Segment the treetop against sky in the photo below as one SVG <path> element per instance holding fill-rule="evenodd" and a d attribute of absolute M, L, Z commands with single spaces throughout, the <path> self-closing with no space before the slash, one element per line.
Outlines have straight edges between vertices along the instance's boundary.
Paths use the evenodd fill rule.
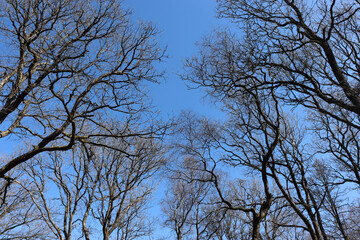
<path fill-rule="evenodd" d="M 211 105 L 207 104 L 203 97 L 207 94 L 201 90 L 190 90 L 189 92 L 185 82 L 181 80 L 179 74 L 184 71 L 182 65 L 186 58 L 192 57 L 198 50 L 196 43 L 208 34 L 215 29 L 224 27 L 228 25 L 227 21 L 216 18 L 216 0 L 186 0 L 182 1 L 172 0 L 156 0 L 152 1 L 142 0 L 130 0 L 123 3 L 134 10 L 134 18 L 140 19 L 153 22 L 157 26 L 161 33 L 158 39 L 162 45 L 167 47 L 167 54 L 168 58 L 159 66 L 166 69 L 165 81 L 159 85 L 153 85 L 150 87 L 152 97 L 156 106 L 165 113 L 175 113 L 181 110 L 193 110 L 202 114 L 215 117 L 220 115 L 217 109 Z"/>
<path fill-rule="evenodd" d="M 191 1 L 99 0 L 0 0 L 0 98 L 0 142 L 5 149 L 0 156 L 0 239 L 132 239 L 171 239 L 246 240 L 276 239 L 349 240 L 360 239 L 359 215 L 360 155 L 360 2 L 341 0 L 302 1 L 298 0 L 195 0 Z M 186 91 L 186 85 L 196 89 Z"/>

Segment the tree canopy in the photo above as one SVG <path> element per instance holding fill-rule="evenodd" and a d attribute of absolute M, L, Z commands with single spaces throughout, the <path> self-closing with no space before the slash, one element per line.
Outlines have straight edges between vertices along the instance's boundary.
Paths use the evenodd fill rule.
<path fill-rule="evenodd" d="M 148 216 L 146 210 L 161 176 L 166 186 L 161 206 L 163 213 L 157 221 L 171 231 L 169 238 L 181 240 L 190 239 L 228 240 L 293 239 L 329 240 L 334 239 L 359 239 L 360 133 L 360 47 L 359 38 L 360 1 L 338 0 L 302 1 L 292 0 L 218 0 L 218 17 L 231 20 L 231 27 L 215 30 L 198 43 L 198 53 L 186 60 L 180 76 L 190 88 L 204 88 L 212 102 L 217 102 L 226 116 L 221 120 L 210 119 L 191 112 L 182 112 L 169 123 L 163 123 L 150 106 L 145 86 L 146 82 L 158 82 L 163 73 L 154 66 L 164 58 L 164 51 L 156 41 L 158 31 L 152 24 L 141 22 L 135 24 L 130 18 L 131 13 L 117 0 L 60 1 L 44 0 L 2 0 L 0 31 L 2 35 L 0 69 L 0 139 L 17 138 L 19 143 L 10 155 L 0 157 L 0 220 L 0 239 L 143 239 L 151 236 L 156 221 Z"/>

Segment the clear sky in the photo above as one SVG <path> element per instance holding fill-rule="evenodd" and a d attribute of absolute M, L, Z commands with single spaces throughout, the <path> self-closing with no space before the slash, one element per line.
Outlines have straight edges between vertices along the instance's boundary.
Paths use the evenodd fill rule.
<path fill-rule="evenodd" d="M 198 90 L 188 90 L 185 84 L 176 73 L 181 73 L 183 60 L 196 54 L 197 50 L 195 43 L 211 32 L 213 28 L 226 25 L 225 21 L 216 18 L 216 0 L 123 0 L 124 7 L 132 9 L 134 18 L 153 22 L 158 28 L 162 32 L 158 40 L 162 46 L 167 47 L 167 51 L 168 59 L 160 65 L 166 72 L 165 78 L 163 83 L 158 85 L 153 84 L 150 89 L 151 97 L 153 100 L 153 105 L 165 115 L 176 115 L 182 110 L 193 110 L 194 112 L 214 118 L 219 118 L 222 116 L 214 105 L 204 100 L 205 92 Z M 12 152 L 13 147 L 9 146 L 18 144 L 7 138 L 7 144 L 1 144 L 0 149 L 0 153 Z"/>
<path fill-rule="evenodd" d="M 166 115 L 176 114 L 183 110 L 192 110 L 200 114 L 217 118 L 221 115 L 215 106 L 204 99 L 205 93 L 200 90 L 188 90 L 185 84 L 177 74 L 182 72 L 182 63 L 186 57 L 191 57 L 196 54 L 197 50 L 195 43 L 208 34 L 215 28 L 227 25 L 224 21 L 216 18 L 216 0 L 125 0 L 124 5 L 134 11 L 133 15 L 135 19 L 140 19 L 153 22 L 162 32 L 158 40 L 162 46 L 167 47 L 167 54 L 169 58 L 161 65 L 166 71 L 166 76 L 163 83 L 159 85 L 152 85 L 150 91 L 153 101 L 153 105 Z M 8 140 L 7 144 L 0 145 L 0 151 L 2 154 L 15 148 L 11 146 L 17 143 Z M 161 213 L 158 202 L 162 196 L 160 188 L 160 194 L 157 195 L 157 203 L 153 204 L 153 212 Z M 157 226 L 157 236 L 167 236 L 168 230 L 165 231 Z"/>
<path fill-rule="evenodd" d="M 163 46 L 167 46 L 167 55 L 170 57 L 162 65 L 166 71 L 165 83 L 151 87 L 151 92 L 153 103 L 163 114 L 168 115 L 177 114 L 182 110 L 193 110 L 194 112 L 214 118 L 218 118 L 222 116 L 214 105 L 204 100 L 205 92 L 198 90 L 188 90 L 185 84 L 176 73 L 181 73 L 184 59 L 193 56 L 197 51 L 196 42 L 200 41 L 203 37 L 211 33 L 212 30 L 220 26 L 224 27 L 227 22 L 216 18 L 216 0 L 125 0 L 124 4 L 135 12 L 133 17 L 154 23 L 162 33 L 158 40 Z M 160 187 L 151 212 L 157 215 L 161 218 L 161 212 L 159 204 L 160 199 L 164 196 L 162 189 L 163 183 Z M 170 229 L 164 229 L 157 227 L 154 233 L 156 237 L 166 237 L 169 233 Z"/>
<path fill-rule="evenodd" d="M 225 26 L 225 22 L 216 18 L 216 0 L 127 0 L 123 3 L 134 11 L 134 17 L 140 19 L 153 22 L 162 32 L 158 40 L 163 46 L 167 46 L 167 55 L 170 57 L 162 65 L 166 70 L 165 82 L 159 85 L 150 87 L 154 105 L 165 114 L 175 114 L 182 110 L 191 110 L 210 117 L 218 117 L 219 113 L 213 105 L 208 103 L 204 98 L 205 93 L 200 90 L 188 90 L 185 84 L 176 73 L 181 73 L 182 69 L 182 64 L 185 58 L 194 56 L 197 50 L 195 43 L 212 31 L 212 29 L 221 26 Z"/>

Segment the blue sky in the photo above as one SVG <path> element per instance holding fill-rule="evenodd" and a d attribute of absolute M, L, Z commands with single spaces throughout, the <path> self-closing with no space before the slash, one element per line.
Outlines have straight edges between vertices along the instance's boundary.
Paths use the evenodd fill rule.
<path fill-rule="evenodd" d="M 134 17 L 141 20 L 150 21 L 158 27 L 162 32 L 158 40 L 162 46 L 167 46 L 167 55 L 170 57 L 161 65 L 166 71 L 166 76 L 163 83 L 159 85 L 152 85 L 150 93 L 153 100 L 153 104 L 165 115 L 170 115 L 177 114 L 182 110 L 191 110 L 200 114 L 208 116 L 212 118 L 221 118 L 222 115 L 216 107 L 208 102 L 204 97 L 206 92 L 199 90 L 188 90 L 185 84 L 177 74 L 182 72 L 183 61 L 187 58 L 194 56 L 197 51 L 196 42 L 200 41 L 205 36 L 211 33 L 212 30 L 220 26 L 224 27 L 227 22 L 216 18 L 216 0 L 127 0 L 123 3 L 134 11 Z M 152 206 L 151 211 L 155 216 L 162 217 L 159 203 L 160 199 L 164 196 L 162 192 L 164 185 L 162 183 Z M 154 235 L 157 237 L 169 235 L 170 229 L 161 229 L 158 225 Z"/>
<path fill-rule="evenodd" d="M 166 53 L 168 57 L 160 66 L 165 69 L 166 73 L 164 81 L 158 85 L 154 84 L 150 86 L 150 96 L 153 100 L 153 105 L 162 112 L 163 116 L 170 116 L 178 114 L 182 110 L 193 110 L 194 112 L 214 118 L 221 118 L 222 115 L 216 107 L 208 102 L 204 98 L 205 92 L 198 90 L 188 90 L 185 84 L 176 73 L 181 73 L 183 60 L 196 54 L 197 50 L 195 43 L 210 33 L 215 28 L 226 25 L 225 21 L 216 18 L 216 0 L 124 0 L 123 4 L 125 8 L 132 9 L 134 20 L 139 19 L 146 21 L 150 21 L 157 26 L 162 33 L 159 36 L 158 40 L 161 45 L 168 48 Z M 0 153 L 12 152 L 17 143 L 7 139 L 7 143 L 0 146 Z"/>
<path fill-rule="evenodd" d="M 197 50 L 195 43 L 219 26 L 225 26 L 225 22 L 216 18 L 216 0 L 127 0 L 123 3 L 135 12 L 133 17 L 154 23 L 162 33 L 158 40 L 163 46 L 167 46 L 167 55 L 170 57 L 162 65 L 166 71 L 166 76 L 163 84 L 155 86 L 151 86 L 151 96 L 153 100 L 153 104 L 165 115 L 172 114 L 176 114 L 181 110 L 191 110 L 210 117 L 219 117 L 219 112 L 213 104 L 209 104 L 204 98 L 205 94 L 202 90 L 188 90 L 185 84 L 176 73 L 181 73 L 182 69 L 182 63 L 186 57 L 191 57 L 196 54 Z"/>
<path fill-rule="evenodd" d="M 196 54 L 197 50 L 195 43 L 210 33 L 214 28 L 227 25 L 224 21 L 216 18 L 216 0 L 125 0 L 124 5 L 134 11 L 133 15 L 135 19 L 140 19 L 153 22 L 158 28 L 162 32 L 158 40 L 162 46 L 167 47 L 167 54 L 169 58 L 160 66 L 166 70 L 166 76 L 163 83 L 159 85 L 151 85 L 150 91 L 154 106 L 158 109 L 165 115 L 170 115 L 177 114 L 182 110 L 192 110 L 197 113 L 211 117 L 217 118 L 221 116 L 218 109 L 204 99 L 205 92 L 198 90 L 188 90 L 185 84 L 177 74 L 182 72 L 182 63 L 187 57 L 191 57 Z M 7 143 L 0 146 L 0 152 L 3 154 L 9 150 L 12 151 L 17 143 L 9 140 Z M 154 203 L 152 211 L 157 213 L 154 215 L 161 215 L 159 203 Z M 158 226 L 156 235 L 161 236 L 166 236 L 169 230 L 165 231 Z M 158 202 L 163 195 L 160 188 L 160 194 L 156 197 Z"/>

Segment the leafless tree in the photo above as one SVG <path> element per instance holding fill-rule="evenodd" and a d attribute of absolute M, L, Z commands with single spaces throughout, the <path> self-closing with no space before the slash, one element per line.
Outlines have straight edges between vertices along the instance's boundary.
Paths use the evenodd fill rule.
<path fill-rule="evenodd" d="M 152 192 L 155 186 L 155 174 L 165 162 L 164 151 L 155 138 L 140 138 L 136 136 L 122 141 L 109 141 L 103 138 L 103 143 L 114 149 L 86 145 L 78 146 L 67 154 L 55 152 L 48 155 L 49 159 L 40 159 L 36 157 L 37 161 L 32 160 L 32 164 L 28 164 L 25 170 L 32 181 L 30 185 L 36 190 L 29 191 L 33 201 L 41 215 L 41 219 L 52 233 L 47 236 L 48 238 L 63 239 L 70 239 L 79 238 L 90 239 L 94 238 L 101 239 L 118 239 L 129 240 L 150 235 L 151 231 L 151 219 L 146 216 L 146 208 Z"/>
<path fill-rule="evenodd" d="M 129 20 L 130 11 L 122 10 L 122 1 L 110 0 L 88 0 L 79 2 L 74 0 L 3 0 L 1 4 L 1 23 L 0 28 L 2 52 L 0 66 L 0 96 L 1 100 L 0 111 L 1 137 L 3 143 L 10 137 L 18 137 L 27 147 L 16 149 L 18 153 L 0 165 L 0 178 L 5 179 L 10 170 L 40 153 L 70 150 L 76 141 L 95 142 L 98 135 L 120 137 L 122 133 L 115 132 L 113 126 L 107 126 L 108 120 L 116 114 L 116 118 L 126 120 L 125 114 L 147 110 L 143 100 L 145 96 L 142 87 L 144 81 L 156 82 L 161 74 L 154 70 L 153 63 L 162 59 L 163 53 L 154 39 L 158 31 L 149 23 L 140 23 L 137 27 Z M 86 132 L 82 126 L 87 126 Z"/>
<path fill-rule="evenodd" d="M 5 196 L 2 200 L 0 208 L 0 217 L 1 221 L 0 232 L 0 239 L 46 239 L 48 232 L 44 226 L 41 220 L 41 216 L 36 209 L 36 207 L 28 193 L 23 187 L 26 182 L 15 181 L 11 186 L 3 186 L 7 188 Z M 18 172 L 16 175 L 18 177 L 23 174 Z"/>
<path fill-rule="evenodd" d="M 101 176 L 96 191 L 99 195 L 95 197 L 96 201 L 95 203 L 97 207 L 91 206 L 92 210 L 92 217 L 98 221 L 102 227 L 103 239 L 109 239 L 110 235 L 116 231 L 117 236 L 116 239 L 130 240 L 149 235 L 151 230 L 151 219 L 146 217 L 146 208 L 152 192 L 155 186 L 154 174 L 162 167 L 165 162 L 164 153 L 166 149 L 153 139 L 139 139 L 135 138 L 124 143 L 123 149 L 123 153 L 115 152 L 110 152 L 107 154 L 102 154 L 102 160 L 93 167 L 97 170 L 97 175 Z"/>
<path fill-rule="evenodd" d="M 214 212 L 210 212 L 206 213 L 204 210 L 205 203 L 209 197 L 209 184 L 205 181 L 201 181 L 203 175 L 196 166 L 196 163 L 191 157 L 183 161 L 184 166 L 188 170 L 185 175 L 184 172 L 170 172 L 169 183 L 170 188 L 166 194 L 166 199 L 163 200 L 162 207 L 163 211 L 166 216 L 164 223 L 164 225 L 171 228 L 175 233 L 177 240 L 190 239 L 203 239 L 208 227 L 207 220 Z M 213 207 L 210 211 L 214 211 Z M 196 179 L 200 181 L 193 181 Z"/>
<path fill-rule="evenodd" d="M 333 0 L 313 1 L 267 0 L 263 1 L 253 0 L 249 1 L 219 0 L 219 16 L 230 19 L 234 23 L 235 31 L 218 31 L 201 42 L 199 55 L 187 61 L 183 78 L 195 87 L 204 87 L 215 100 L 223 102 L 224 109 L 230 117 L 225 123 L 218 148 L 226 152 L 223 160 L 227 163 L 254 173 L 261 172 L 261 164 L 265 164 L 263 173 L 275 187 L 276 191 L 265 221 L 268 224 L 270 220 L 281 229 L 294 229 L 291 239 L 356 239 L 356 228 L 348 214 L 349 209 L 356 209 L 358 195 L 359 163 L 359 73 L 359 33 L 358 29 L 360 2 L 337 1 Z M 272 214 L 284 210 L 297 217 L 292 222 Z M 262 104 L 261 108 L 249 107 L 254 100 Z M 292 115 L 300 115 L 299 124 Z M 270 154 L 266 163 L 261 159 Z"/>
<path fill-rule="evenodd" d="M 29 239 L 32 232 L 25 230 L 36 203 L 43 202 L 37 208 L 35 216 L 47 219 L 48 228 L 59 238 L 70 239 L 76 214 L 88 188 L 84 172 L 87 166 L 86 162 L 73 162 L 72 173 L 66 172 L 61 176 L 63 169 L 69 167 L 62 165 L 62 155 L 57 152 L 69 150 L 77 144 L 90 145 L 98 147 L 109 147 L 103 139 L 107 138 L 120 139 L 142 136 L 152 138 L 156 134 L 162 134 L 163 128 L 151 123 L 152 128 L 140 127 L 141 122 L 150 122 L 151 117 L 139 113 L 152 112 L 148 107 L 146 93 L 143 89 L 145 82 L 157 82 L 162 74 L 156 71 L 154 63 L 160 61 L 164 54 L 155 41 L 157 31 L 155 27 L 147 23 L 133 24 L 130 19 L 131 12 L 122 8 L 122 2 L 115 0 L 88 0 L 79 2 L 74 0 L 5 0 L 0 3 L 1 7 L 0 20 L 1 47 L 0 74 L 0 132 L 1 144 L 6 144 L 7 140 L 16 141 L 17 145 L 7 157 L 2 155 L 0 161 L 0 207 L 3 236 L 6 236 L 4 231 L 12 226 L 18 226 L 10 232 L 23 233 L 28 232 Z M 50 215 L 53 206 L 46 204 L 49 199 L 44 194 L 49 176 L 59 190 L 61 206 L 65 208 L 64 223 L 58 226 L 59 216 Z M 32 193 L 34 185 L 28 187 L 28 181 L 17 175 L 19 165 L 40 155 L 38 159 L 39 169 L 33 166 L 33 176 L 39 194 L 25 196 L 25 192 Z M 50 164 L 45 156 L 47 152 L 53 157 Z M 25 198 L 27 202 L 31 196 L 33 204 L 22 202 Z M 52 174 L 47 174 L 51 163 Z M 23 222 L 25 227 L 19 227 Z M 23 188 L 17 192 L 13 190 Z"/>
<path fill-rule="evenodd" d="M 182 168 L 174 170 L 176 173 L 175 177 L 185 182 L 181 186 L 187 182 L 191 184 L 187 187 L 196 193 L 200 192 L 193 186 L 194 182 L 207 183 L 213 188 L 210 201 L 206 195 L 195 198 L 191 201 L 192 194 L 188 191 L 187 195 L 183 194 L 176 194 L 182 191 L 176 191 L 175 196 L 179 197 L 186 195 L 186 199 L 190 198 L 189 202 L 196 201 L 199 206 L 208 206 L 201 209 L 202 215 L 206 216 L 201 220 L 205 235 L 199 239 L 215 239 L 222 239 L 226 234 L 227 237 L 236 236 L 235 231 L 228 231 L 232 224 L 237 221 L 250 222 L 248 230 L 252 231 L 252 239 L 260 239 L 260 226 L 264 221 L 272 203 L 273 199 L 268 180 L 267 166 L 279 138 L 277 135 L 279 131 L 276 125 L 272 126 L 275 133 L 274 138 L 268 135 L 268 139 L 270 144 L 263 148 L 264 152 L 260 150 L 250 159 L 246 158 L 252 154 L 251 151 L 258 151 L 258 149 L 252 148 L 239 143 L 237 146 L 241 146 L 245 149 L 244 154 L 249 155 L 244 157 L 257 173 L 262 184 L 255 187 L 248 191 L 246 181 L 238 181 L 237 184 L 224 180 L 218 165 L 225 161 L 223 150 L 227 142 L 222 143 L 223 136 L 226 132 L 221 132 L 220 128 L 205 119 L 197 119 L 192 115 L 186 114 L 181 118 L 182 126 L 180 132 L 181 137 L 175 139 L 184 139 L 183 142 L 177 141 L 176 150 L 181 151 L 187 160 Z M 238 113 L 251 115 L 255 113 L 259 116 L 259 112 L 260 102 L 253 99 L 253 102 L 245 107 L 243 112 L 238 111 Z M 189 215 L 192 210 L 192 204 L 185 204 L 185 206 L 178 206 Z M 234 218 L 240 214 L 246 215 L 247 220 Z M 265 126 L 266 122 L 262 122 L 262 117 L 259 117 L 260 124 Z M 230 215 L 234 217 L 226 224 L 225 218 L 229 219 Z M 252 136 L 253 132 L 244 133 Z M 243 230 L 247 227 L 243 223 Z M 231 150 L 228 147 L 227 155 Z M 241 213 L 239 214 L 233 213 L 237 211 Z M 190 223 L 194 227 L 196 223 Z M 250 106 L 256 108 L 251 110 Z M 190 224 L 188 218 L 186 223 Z M 267 115 L 264 111 L 261 114 Z M 250 125 L 243 126 L 250 128 Z M 179 199 L 184 201 L 184 197 Z M 233 159 L 238 156 L 232 156 Z M 175 201 L 169 201 L 170 204 Z M 239 132 L 231 132 L 235 134 Z M 185 220 L 179 222 L 185 222 Z"/>
<path fill-rule="evenodd" d="M 337 1 L 272 1 L 240 1 L 224 0 L 219 2 L 219 13 L 221 17 L 225 17 L 236 23 L 242 37 L 237 38 L 234 34 L 227 32 L 218 32 L 216 37 L 204 41 L 200 57 L 188 62 L 188 67 L 196 69 L 196 76 L 189 76 L 189 80 L 193 80 L 197 84 L 208 86 L 213 86 L 210 91 L 214 93 L 219 90 L 233 94 L 250 82 L 258 89 L 277 88 L 277 98 L 284 104 L 289 104 L 293 106 L 302 106 L 311 111 L 314 116 L 312 126 L 317 128 L 316 134 L 323 140 L 321 144 L 325 147 L 324 151 L 331 152 L 334 159 L 344 171 L 339 177 L 343 177 L 345 181 L 356 182 L 358 177 L 356 160 L 357 155 L 352 146 L 356 147 L 359 128 L 359 87 L 359 64 L 357 51 L 359 47 L 357 26 L 359 18 L 359 2 Z"/>
<path fill-rule="evenodd" d="M 229 217 L 229 213 L 240 212 L 245 216 L 241 217 L 235 213 L 236 218 L 232 218 L 231 222 L 241 221 L 241 239 L 275 239 L 280 237 L 284 239 L 352 239 L 349 235 L 349 226 L 346 219 L 347 208 L 351 205 L 344 197 L 342 190 L 334 180 L 329 171 L 319 160 L 310 155 L 306 148 L 310 147 L 302 141 L 302 129 L 295 128 L 278 105 L 275 96 L 270 88 L 270 95 L 256 90 L 250 96 L 243 93 L 247 98 L 238 99 L 232 96 L 230 103 L 226 102 L 225 106 L 230 116 L 225 125 L 218 127 L 205 119 L 197 119 L 192 115 L 181 118 L 186 127 L 181 129 L 180 133 L 184 136 L 176 138 L 180 154 L 191 160 L 193 164 L 186 163 L 182 169 L 176 168 L 176 179 L 182 180 L 184 184 L 189 183 L 187 195 L 177 190 L 175 195 L 181 200 L 187 199 L 187 203 L 197 201 L 199 206 L 206 205 L 207 209 L 201 209 L 202 214 L 211 213 L 201 220 L 202 226 L 206 226 L 204 233 L 212 233 L 201 237 L 207 239 L 224 239 L 224 232 L 229 233 L 226 239 L 239 235 L 233 234 L 237 229 L 230 231 L 224 231 L 225 219 Z M 238 168 L 239 173 L 246 174 L 250 179 L 255 178 L 258 184 L 247 184 L 247 180 L 224 180 L 218 169 L 223 164 Z M 195 197 L 190 193 L 197 188 L 191 187 L 193 182 L 208 183 L 213 187 L 213 200 L 209 201 L 207 196 Z M 197 224 L 188 220 L 194 210 L 190 203 L 184 206 L 179 205 L 175 210 L 185 210 L 188 215 L 175 219 L 187 224 L 189 229 Z M 218 210 L 222 210 L 222 215 L 215 214 Z M 169 201 L 169 205 L 179 201 Z M 178 140 L 183 139 L 183 144 Z"/>

